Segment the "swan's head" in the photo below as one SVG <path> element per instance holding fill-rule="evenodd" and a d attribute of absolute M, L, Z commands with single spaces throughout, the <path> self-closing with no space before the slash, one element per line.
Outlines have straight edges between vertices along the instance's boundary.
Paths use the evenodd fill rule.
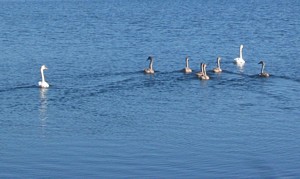
<path fill-rule="evenodd" d="M 152 61 L 154 59 L 152 58 L 154 57 L 150 56 L 146 59 Z"/>
<path fill-rule="evenodd" d="M 263 64 L 264 66 L 265 62 L 263 61 L 261 61 L 257 64 Z"/>
<path fill-rule="evenodd" d="M 243 49 L 243 45 L 241 43 L 240 48 L 241 49 Z"/>
<path fill-rule="evenodd" d="M 217 57 L 217 61 L 220 61 L 221 59 L 221 57 Z"/>
<path fill-rule="evenodd" d="M 47 70 L 48 68 L 44 65 L 42 65 L 41 68 L 41 70 Z"/>

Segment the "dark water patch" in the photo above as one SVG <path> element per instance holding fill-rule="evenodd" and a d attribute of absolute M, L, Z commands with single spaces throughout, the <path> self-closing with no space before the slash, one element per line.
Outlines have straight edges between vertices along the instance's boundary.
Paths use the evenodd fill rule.
<path fill-rule="evenodd" d="M 257 159 L 253 159 L 250 161 L 248 161 L 251 168 L 253 168 L 255 173 L 260 177 L 265 178 L 277 178 L 274 176 L 277 176 L 275 169 L 270 166 L 272 165 L 269 165 L 267 161 L 265 161 Z"/>

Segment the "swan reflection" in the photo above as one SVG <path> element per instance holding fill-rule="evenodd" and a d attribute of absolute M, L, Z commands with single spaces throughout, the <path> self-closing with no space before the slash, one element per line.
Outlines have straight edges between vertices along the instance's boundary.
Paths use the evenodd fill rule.
<path fill-rule="evenodd" d="M 47 117 L 47 93 L 48 89 L 46 88 L 40 88 L 40 100 L 39 113 L 39 117 L 42 124 L 40 125 L 45 126 L 45 124 Z"/>
<path fill-rule="evenodd" d="M 239 72 L 243 73 L 244 71 L 244 65 L 238 65 L 237 63 L 236 67 Z"/>

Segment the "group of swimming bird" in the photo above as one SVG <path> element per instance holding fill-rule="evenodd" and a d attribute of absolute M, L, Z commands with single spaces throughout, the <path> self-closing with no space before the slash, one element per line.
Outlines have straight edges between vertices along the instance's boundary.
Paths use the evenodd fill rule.
<path fill-rule="evenodd" d="M 211 78 L 207 75 L 206 70 L 207 64 L 203 63 L 201 63 L 200 66 L 200 71 L 196 73 L 196 76 L 202 80 L 208 80 Z M 242 53 L 243 47 L 243 45 L 240 45 L 240 56 L 234 59 L 234 63 L 241 67 L 245 64 L 245 59 L 244 61 Z M 153 63 L 154 60 L 152 56 L 149 56 L 147 60 L 151 61 L 150 62 L 149 65 L 149 68 L 144 69 L 144 73 L 149 74 L 154 74 Z M 257 63 L 262 65 L 261 69 L 261 73 L 259 73 L 259 76 L 262 77 L 269 77 L 269 73 L 265 72 L 264 73 L 265 63 L 264 61 L 259 61 L 261 62 Z M 217 60 L 217 67 L 213 69 L 213 72 L 217 73 L 221 73 L 222 71 L 220 64 L 221 58 L 222 57 L 218 57 Z M 191 73 L 192 71 L 192 70 L 189 66 L 189 57 L 186 57 L 186 65 L 184 69 L 182 71 L 185 73 Z"/>
<path fill-rule="evenodd" d="M 202 80 L 208 80 L 211 78 L 207 75 L 206 70 L 207 64 L 203 63 L 201 63 L 200 68 L 202 70 L 196 73 L 197 77 L 201 79 Z M 49 86 L 50 85 L 46 82 L 44 74 L 44 70 L 45 70 L 49 69 L 44 65 L 42 65 L 40 70 L 42 79 L 42 81 L 39 81 L 39 87 L 44 88 L 48 88 Z M 241 45 L 240 48 L 240 56 L 234 59 L 234 63 L 238 65 L 238 66 L 242 66 L 245 64 L 245 60 L 244 60 L 242 55 L 243 45 Z M 152 56 L 149 56 L 147 60 L 149 60 L 150 61 L 149 66 L 149 68 L 144 69 L 144 73 L 149 74 L 154 74 L 155 72 L 153 68 L 153 60 L 154 60 Z M 261 69 L 261 73 L 259 73 L 259 76 L 262 77 L 269 77 L 269 74 L 265 72 L 264 73 L 265 63 L 264 61 L 259 61 L 261 62 L 257 63 L 262 65 Z M 186 65 L 184 69 L 182 71 L 185 73 L 192 73 L 192 69 L 189 66 L 189 59 L 190 58 L 186 57 Z M 221 57 L 218 57 L 217 60 L 217 67 L 213 69 L 213 72 L 217 73 L 221 73 L 222 71 L 221 67 L 220 66 Z"/>

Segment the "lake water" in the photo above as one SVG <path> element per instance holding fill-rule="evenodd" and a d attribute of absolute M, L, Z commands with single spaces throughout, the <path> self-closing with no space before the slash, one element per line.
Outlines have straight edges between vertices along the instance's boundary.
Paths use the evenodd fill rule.
<path fill-rule="evenodd" d="M 1 0 L 0 5 L 0 134 L 0 178 L 300 178 L 300 74 L 299 70 L 300 44 L 300 0 L 274 1 L 265 0 L 237 1 L 160 0 L 67 1 Z M 211 79 L 207 81 L 200 81 L 195 74 L 199 70 L 201 61 L 207 63 L 208 74 Z M 45 72 L 46 80 L 51 86 L 47 89 L 40 89 L 37 82 L 41 80 L 40 67 L 43 63 L 49 68 Z M 242 69 L 233 64 L 233 59 L 238 57 L 240 44 L 244 45 L 243 54 L 246 64 Z M 155 75 L 145 75 L 142 70 L 148 66 L 148 55 L 154 56 Z M 272 75 L 268 78 L 258 78 L 260 59 L 266 62 L 266 71 Z M 211 73 L 218 56 L 222 57 L 221 66 L 224 71 L 220 74 Z M 183 74 L 180 70 L 184 68 L 187 54 L 190 58 L 190 66 L 194 70 L 192 74 Z"/>

